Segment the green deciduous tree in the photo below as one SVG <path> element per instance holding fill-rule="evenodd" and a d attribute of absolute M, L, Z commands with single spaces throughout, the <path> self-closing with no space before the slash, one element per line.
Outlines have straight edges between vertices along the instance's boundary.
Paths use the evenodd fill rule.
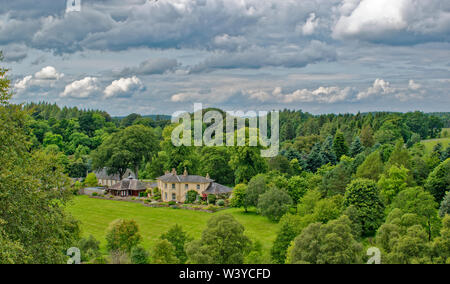
<path fill-rule="evenodd" d="M 72 195 L 70 191 L 70 183 L 65 173 L 60 157 L 56 154 L 39 151 L 31 153 L 28 135 L 31 131 L 28 127 L 29 116 L 27 112 L 23 111 L 21 106 L 10 105 L 8 102 L 11 96 L 10 89 L 10 83 L 6 76 L 7 70 L 0 67 L 0 205 L 0 263 L 66 263 L 67 257 L 64 253 L 68 248 L 75 245 L 79 238 L 79 230 L 78 223 L 69 215 L 64 210 Z"/>
<path fill-rule="evenodd" d="M 439 214 L 443 219 L 445 215 L 448 214 L 450 215 L 450 190 L 446 195 L 442 201 L 440 205 Z"/>
<path fill-rule="evenodd" d="M 260 149 L 257 147 L 247 147 L 234 147 L 231 151 L 232 151 L 231 158 L 229 164 L 231 168 L 235 174 L 235 183 L 238 184 L 243 182 L 247 182 L 255 176 L 261 173 L 266 172 L 267 168 L 267 164 L 264 158 L 261 157 L 260 153 Z"/>
<path fill-rule="evenodd" d="M 380 189 L 380 193 L 384 203 L 387 205 L 391 203 L 398 193 L 403 190 L 406 189 L 407 185 L 409 170 L 403 167 L 404 166 L 398 167 L 394 165 L 388 170 L 387 174 L 383 174 L 380 179 L 378 183 L 378 188 Z"/>
<path fill-rule="evenodd" d="M 271 250 L 272 261 L 276 264 L 284 264 L 286 261 L 286 256 L 288 248 L 293 240 L 301 233 L 302 228 L 302 217 L 298 216 L 299 215 L 285 214 L 281 219 L 278 233 Z"/>
<path fill-rule="evenodd" d="M 78 243 L 77 247 L 80 249 L 81 255 L 81 260 L 85 262 L 93 259 L 99 256 L 100 246 L 100 241 L 96 240 L 91 234 L 90 236 L 86 238 L 82 238 Z"/>
<path fill-rule="evenodd" d="M 362 245 L 357 242 L 352 235 L 351 222 L 347 216 L 343 216 L 339 219 L 326 224 L 316 223 L 310 225 L 303 230 L 300 235 L 296 237 L 291 248 L 289 249 L 288 260 L 287 262 L 293 264 L 299 263 L 320 264 L 353 264 L 362 262 Z"/>
<path fill-rule="evenodd" d="M 370 125 L 367 125 L 362 128 L 360 136 L 363 146 L 368 148 L 372 147 L 375 143 L 373 131 Z"/>
<path fill-rule="evenodd" d="M 112 174 L 119 173 L 121 179 L 128 168 L 132 168 L 137 176 L 138 174 L 140 165 L 145 161 L 151 160 L 152 154 L 156 153 L 158 148 L 157 141 L 152 129 L 141 125 L 134 125 L 136 126 L 131 126 L 113 135 L 105 140 L 102 144 L 93 154 L 93 168 L 100 169 L 104 167 L 108 168 L 108 173 Z"/>
<path fill-rule="evenodd" d="M 247 188 L 246 199 L 245 203 L 249 206 L 257 206 L 258 204 L 258 200 L 260 195 L 264 194 L 269 188 L 267 185 L 267 179 L 266 175 L 262 174 L 260 174 L 253 177 L 248 184 Z"/>
<path fill-rule="evenodd" d="M 84 182 L 85 186 L 90 187 L 94 187 L 98 186 L 98 180 L 95 174 L 96 173 L 89 173 L 86 178 Z"/>
<path fill-rule="evenodd" d="M 151 260 L 153 264 L 177 264 L 178 260 L 176 256 L 176 249 L 174 245 L 167 240 L 166 239 L 162 239 L 162 240 L 157 241 L 152 251 L 151 252 Z"/>
<path fill-rule="evenodd" d="M 234 187 L 232 194 L 231 203 L 232 208 L 233 207 L 238 208 L 244 207 L 246 213 L 247 211 L 249 206 L 247 196 L 247 185 L 243 184 L 239 184 Z"/>
<path fill-rule="evenodd" d="M 186 249 L 189 264 L 242 264 L 244 261 L 244 257 L 248 254 L 251 247 L 251 241 L 244 233 L 244 228 L 240 223 L 236 221 L 234 217 L 228 214 L 214 216 L 208 221 L 206 229 L 203 231 L 201 239 L 188 243 Z"/>
<path fill-rule="evenodd" d="M 292 205 L 292 200 L 288 193 L 284 190 L 274 187 L 263 194 L 259 196 L 258 203 L 258 209 L 262 215 L 267 217 L 270 221 L 279 221 L 283 215 L 287 212 Z"/>
<path fill-rule="evenodd" d="M 440 221 L 438 217 L 438 203 L 436 203 L 432 195 L 428 192 L 419 187 L 415 187 L 413 188 L 409 188 L 402 191 L 394 198 L 390 208 L 395 208 L 399 209 L 404 213 L 416 214 L 418 217 L 418 224 L 422 225 L 426 231 L 429 239 L 439 234 L 440 225 Z"/>
<path fill-rule="evenodd" d="M 142 238 L 141 237 L 137 223 L 133 220 L 118 219 L 114 221 L 110 224 L 106 235 L 107 247 L 109 251 L 119 251 L 127 253 L 130 253 L 133 247 L 137 246 L 140 242 Z"/>
<path fill-rule="evenodd" d="M 435 198 L 438 203 L 442 201 L 445 195 L 450 189 L 450 159 L 443 162 L 437 167 L 433 171 L 428 178 L 425 185 L 425 189 L 429 191 Z"/>
<path fill-rule="evenodd" d="M 439 237 L 435 238 L 435 239 L 432 245 L 432 255 L 434 263 L 443 264 L 450 264 L 450 214 L 443 217 L 442 223 L 443 225 Z"/>
<path fill-rule="evenodd" d="M 135 246 L 137 247 L 133 247 L 130 254 L 130 259 L 133 264 L 148 264 L 149 262 L 149 254 L 144 248 L 140 246 Z"/>
<path fill-rule="evenodd" d="M 162 239 L 168 240 L 175 248 L 175 254 L 179 261 L 179 263 L 185 263 L 187 259 L 187 257 L 185 249 L 185 244 L 189 242 L 191 239 L 186 232 L 184 232 L 181 226 L 177 225 L 176 225 L 171 228 L 170 228 L 168 232 L 162 235 L 161 238 Z"/>
<path fill-rule="evenodd" d="M 344 207 L 354 206 L 358 213 L 360 222 L 363 230 L 363 234 L 368 235 L 373 234 L 383 222 L 384 214 L 384 206 L 380 199 L 379 192 L 376 184 L 374 181 L 366 179 L 355 179 L 347 188 L 344 199 Z"/>
<path fill-rule="evenodd" d="M 377 181 L 384 170 L 384 165 L 379 152 L 377 151 L 369 155 L 366 159 L 357 169 L 356 177 L 360 178 L 364 178 L 371 179 L 375 181 Z"/>

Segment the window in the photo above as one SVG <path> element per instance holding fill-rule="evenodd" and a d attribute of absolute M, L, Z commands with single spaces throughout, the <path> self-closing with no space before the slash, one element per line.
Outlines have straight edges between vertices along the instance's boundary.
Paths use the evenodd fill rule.
<path fill-rule="evenodd" d="M 197 184 L 197 190 L 200 190 L 200 184 Z"/>
<path fill-rule="evenodd" d="M 165 183 L 164 186 L 167 190 L 167 183 Z"/>
<path fill-rule="evenodd" d="M 167 200 L 168 199 L 167 194 L 167 192 L 165 192 L 165 200 Z"/>
<path fill-rule="evenodd" d="M 185 184 L 185 188 L 186 190 L 190 187 L 189 186 L 188 184 Z"/>
<path fill-rule="evenodd" d="M 175 201 L 176 201 L 176 195 L 174 192 L 172 195 L 172 200 Z"/>
<path fill-rule="evenodd" d="M 172 184 L 172 189 L 175 189 L 175 184 Z"/>

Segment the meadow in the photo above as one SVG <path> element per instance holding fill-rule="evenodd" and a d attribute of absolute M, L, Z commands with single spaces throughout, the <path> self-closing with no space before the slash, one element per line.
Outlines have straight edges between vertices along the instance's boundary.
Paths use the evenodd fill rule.
<path fill-rule="evenodd" d="M 81 222 L 82 235 L 86 237 L 92 235 L 101 242 L 101 250 L 106 254 L 106 244 L 105 237 L 108 226 L 111 222 L 117 219 L 132 219 L 136 221 L 139 227 L 142 238 L 142 244 L 144 248 L 151 249 L 156 240 L 164 233 L 176 224 L 183 226 L 183 229 L 192 237 L 196 239 L 200 238 L 208 220 L 215 214 L 232 214 L 245 228 L 245 233 L 251 240 L 259 240 L 263 246 L 264 254 L 268 255 L 275 239 L 278 228 L 278 224 L 271 222 L 267 219 L 251 211 L 245 213 L 243 209 L 234 208 L 212 213 L 201 212 L 181 209 L 163 208 L 154 208 L 146 207 L 138 203 L 97 199 L 86 196 L 76 196 L 70 204 L 67 209 L 75 218 Z"/>

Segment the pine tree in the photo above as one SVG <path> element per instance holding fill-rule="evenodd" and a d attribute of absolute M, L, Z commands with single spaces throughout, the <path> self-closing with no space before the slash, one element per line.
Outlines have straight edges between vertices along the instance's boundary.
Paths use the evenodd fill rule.
<path fill-rule="evenodd" d="M 363 152 L 364 148 L 361 142 L 360 137 L 356 136 L 352 144 L 351 143 L 350 152 L 351 157 L 355 157 L 362 152 Z"/>
<path fill-rule="evenodd" d="M 333 143 L 333 149 L 336 155 L 338 161 L 343 156 L 348 154 L 348 147 L 345 140 L 344 135 L 341 131 L 338 131 L 335 136 Z"/>
<path fill-rule="evenodd" d="M 335 154 L 333 150 L 333 138 L 332 136 L 328 136 L 322 145 L 321 154 L 322 159 L 324 164 L 326 164 L 330 163 L 333 165 L 335 165 L 337 163 L 337 159 Z"/>
<path fill-rule="evenodd" d="M 361 136 L 360 134 L 361 141 L 364 147 L 371 147 L 375 144 L 374 135 L 373 131 L 370 125 L 366 125 L 361 131 Z"/>
<path fill-rule="evenodd" d="M 321 147 L 320 143 L 317 143 L 313 148 L 310 153 L 307 159 L 307 169 L 312 172 L 316 172 L 323 164 L 323 162 L 320 149 L 321 149 Z"/>

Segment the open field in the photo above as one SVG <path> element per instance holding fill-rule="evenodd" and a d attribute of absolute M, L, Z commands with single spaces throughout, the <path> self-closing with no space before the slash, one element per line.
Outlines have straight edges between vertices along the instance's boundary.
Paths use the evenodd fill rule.
<path fill-rule="evenodd" d="M 422 142 L 425 146 L 427 152 L 431 152 L 433 149 L 436 144 L 441 143 L 444 149 L 450 144 L 450 138 L 442 138 L 438 139 L 424 140 Z"/>
<path fill-rule="evenodd" d="M 117 219 L 133 219 L 138 223 L 143 240 L 143 246 L 149 250 L 160 235 L 168 230 L 172 226 L 176 224 L 182 225 L 184 230 L 188 232 L 191 237 L 200 238 L 202 232 L 206 225 L 207 220 L 215 214 L 231 213 L 245 228 L 246 235 L 253 240 L 258 240 L 262 243 L 265 253 L 269 254 L 270 249 L 275 238 L 278 228 L 278 224 L 273 223 L 253 212 L 245 214 L 242 209 L 230 209 L 214 213 L 208 213 L 181 209 L 161 208 L 154 208 L 146 207 L 141 204 L 135 203 L 96 199 L 85 196 L 76 196 L 68 207 L 68 211 L 78 220 L 81 221 L 81 225 L 83 236 L 88 236 L 91 234 L 101 242 L 101 249 L 105 252 L 105 233 L 108 226 L 111 222 Z"/>

